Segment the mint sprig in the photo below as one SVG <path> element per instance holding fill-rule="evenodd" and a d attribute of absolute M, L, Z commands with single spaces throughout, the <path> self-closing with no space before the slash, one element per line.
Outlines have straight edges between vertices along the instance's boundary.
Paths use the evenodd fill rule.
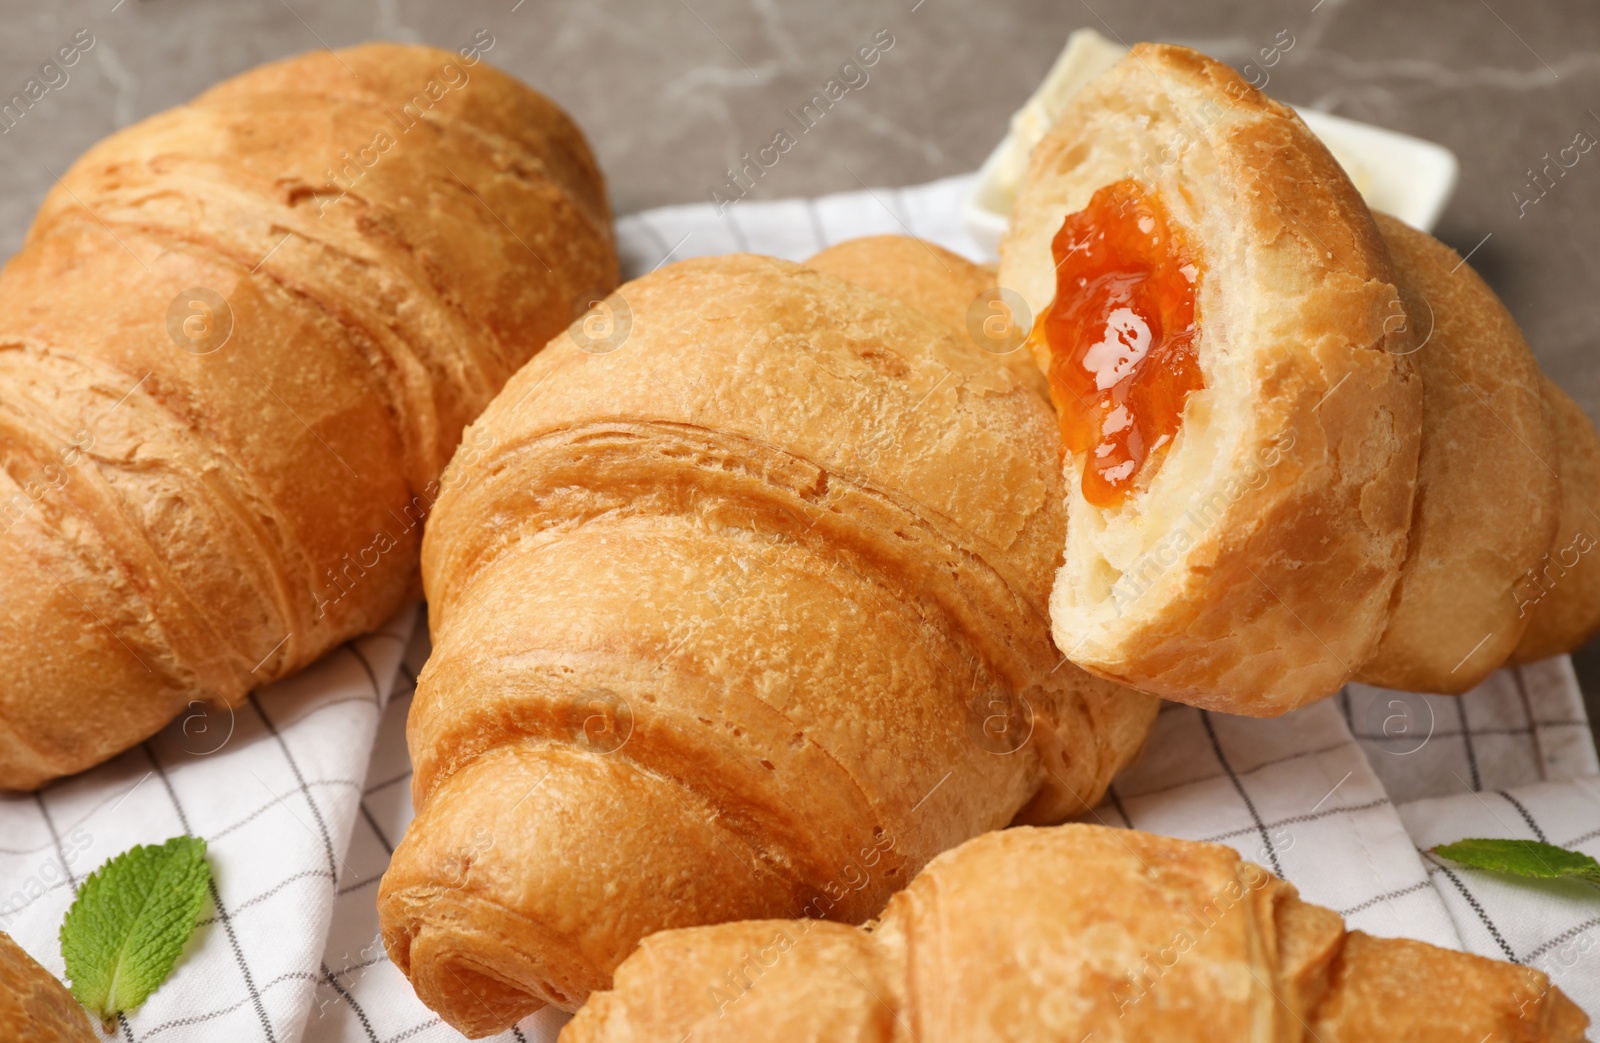
<path fill-rule="evenodd" d="M 1600 862 L 1588 855 L 1537 841 L 1506 839 L 1481 839 L 1471 838 L 1433 848 L 1433 853 L 1443 858 L 1474 868 L 1523 877 L 1545 879 L 1570 878 L 1600 885 Z"/>
<path fill-rule="evenodd" d="M 88 877 L 63 921 L 59 936 L 72 994 L 113 1032 L 117 1014 L 136 1008 L 167 979 L 194 930 L 209 890 L 211 875 L 203 839 L 178 836 L 160 845 L 139 845 L 111 859 Z"/>

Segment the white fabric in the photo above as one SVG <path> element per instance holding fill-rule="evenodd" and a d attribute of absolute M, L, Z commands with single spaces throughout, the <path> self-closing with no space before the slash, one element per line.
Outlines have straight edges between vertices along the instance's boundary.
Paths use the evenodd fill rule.
<path fill-rule="evenodd" d="M 1529 881 L 1467 870 L 1431 855 L 1424 855 L 1432 882 L 1445 903 L 1466 950 L 1535 966 L 1545 973 L 1595 1020 L 1600 1008 L 1600 976 L 1595 970 L 1600 940 L 1600 886 L 1576 881 Z M 1587 776 L 1507 790 L 1467 792 L 1415 801 L 1399 807 L 1399 815 L 1420 851 L 1469 836 L 1539 840 L 1600 857 L 1600 779 Z"/>
<path fill-rule="evenodd" d="M 261 1039 L 282 1043 L 439 1043 L 463 1039 L 420 1004 L 381 949 L 374 906 L 377 880 L 412 815 L 403 719 L 428 645 L 420 626 L 396 671 L 414 613 L 407 612 L 384 632 L 332 654 L 306 674 L 260 693 L 237 712 L 232 736 L 219 752 L 200 757 L 217 732 L 185 737 L 180 726 L 94 771 L 31 795 L 0 797 L 0 924 L 51 971 L 62 972 L 56 932 L 76 886 L 91 868 L 129 846 L 191 830 L 209 840 L 219 899 L 172 979 L 120 1028 L 126 1043 Z M 1355 927 L 1527 962 L 1544 970 L 1594 1017 L 1600 1018 L 1600 988 L 1588 953 L 1600 937 L 1600 898 L 1582 885 L 1517 883 L 1441 863 L 1424 852 L 1433 845 L 1469 836 L 1530 836 L 1600 854 L 1600 794 L 1595 750 L 1571 664 L 1564 658 L 1497 674 L 1462 700 L 1391 693 L 1353 684 L 1339 696 L 1273 721 L 1234 718 L 1165 706 L 1149 744 L 1091 818 L 1182 837 L 1224 842 L 1297 884 L 1307 899 L 1340 910 Z M 808 201 L 740 202 L 719 215 L 710 204 L 665 208 L 621 218 L 618 239 L 629 277 L 684 257 L 746 249 L 800 260 L 835 241 L 871 233 L 912 233 L 969 256 L 980 254 L 957 221 L 967 177 L 909 189 L 877 189 Z M 498 1039 L 552 1042 L 566 1017 L 546 1011 Z M 7 896 L 21 892 L 24 905 L 12 911 Z"/>
<path fill-rule="evenodd" d="M 1600 772 L 1594 741 L 1570 660 L 1565 656 L 1493 674 L 1467 700 L 1396 692 L 1352 683 L 1337 699 L 1347 724 L 1362 744 L 1391 798 L 1400 803 L 1470 790 L 1501 789 Z"/>
<path fill-rule="evenodd" d="M 256 692 L 235 711 L 195 708 L 155 737 L 88 773 L 56 783 L 38 793 L 0 797 L 0 926 L 53 974 L 64 974 L 57 932 L 77 889 L 94 868 L 138 843 L 157 843 L 188 832 L 206 839 L 215 885 L 200 927 L 170 980 L 119 1027 L 125 1041 L 263 1040 L 290 1043 L 300 1037 L 323 967 L 319 964 L 339 886 L 351 878 L 348 851 L 377 724 L 418 613 L 412 606 L 378 633 L 348 644 L 295 677 Z"/>

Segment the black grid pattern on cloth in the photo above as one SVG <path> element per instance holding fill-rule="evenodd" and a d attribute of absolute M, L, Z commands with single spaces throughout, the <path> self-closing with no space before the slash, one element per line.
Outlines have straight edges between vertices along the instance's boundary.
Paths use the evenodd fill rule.
<path fill-rule="evenodd" d="M 1461 697 L 1413 695 L 1351 684 L 1336 697 L 1347 724 L 1396 803 L 1456 793 L 1464 786 L 1475 791 L 1501 790 L 1596 773 L 1600 767 L 1578 686 L 1569 661 L 1563 657 L 1538 663 L 1507 667 Z"/>
<path fill-rule="evenodd" d="M 177 1039 L 208 1039 L 228 1015 L 248 1011 L 248 1022 L 227 1022 L 230 1036 L 284 1043 L 298 1037 L 300 1027 L 292 1013 L 294 1006 L 267 1002 L 286 986 L 309 989 L 318 976 L 308 970 L 287 969 L 263 979 L 259 966 L 268 934 L 240 928 L 239 915 L 274 902 L 304 903 L 307 896 L 296 888 L 307 881 L 321 881 L 329 901 L 338 870 L 338 832 L 328 821 L 324 794 L 360 792 L 358 778 L 309 777 L 302 763 L 301 743 L 321 738 L 320 717 L 346 704 L 370 705 L 374 718 L 381 709 L 398 655 L 416 613 L 412 608 L 385 629 L 342 646 L 305 671 L 311 691 L 280 697 L 276 687 L 249 697 L 233 711 L 232 726 L 240 736 L 226 755 L 259 772 L 270 772 L 272 764 L 294 780 L 295 786 L 264 801 L 250 800 L 220 826 L 196 830 L 192 804 L 208 799 L 203 779 L 185 783 L 171 735 L 176 725 L 99 768 L 52 785 L 0 809 L 0 821 L 31 804 L 49 839 L 39 844 L 0 847 L 0 856 L 24 857 L 52 851 L 66 878 L 26 902 L 6 908 L 7 919 L 19 916 L 65 887 L 75 894 L 91 865 L 73 866 L 64 838 L 89 823 L 96 830 L 109 828 L 94 816 L 107 815 L 121 827 L 134 793 L 143 793 L 141 814 L 152 821 L 132 843 L 159 843 L 174 832 L 206 838 L 213 867 L 209 906 L 199 922 L 201 929 L 219 930 L 222 943 L 207 974 L 231 965 L 239 993 L 219 996 L 213 991 L 182 1016 L 155 1018 L 144 1008 L 119 1018 L 118 1037 L 130 1043 Z M 289 865 L 275 883 L 244 899 L 227 900 L 217 879 L 231 864 L 222 856 L 235 836 L 290 800 L 298 803 L 317 829 L 321 855 L 314 866 Z M 338 659 L 353 664 L 359 681 L 333 683 L 342 672 Z M 373 649 L 393 642 L 385 668 L 375 667 Z M 34 942 L 35 954 L 49 962 L 54 954 Z M 207 960 L 192 949 L 180 963 Z M 117 852 L 96 850 L 95 865 Z M 58 807 L 73 809 L 64 821 Z M 152 811 L 164 805 L 165 816 Z"/>

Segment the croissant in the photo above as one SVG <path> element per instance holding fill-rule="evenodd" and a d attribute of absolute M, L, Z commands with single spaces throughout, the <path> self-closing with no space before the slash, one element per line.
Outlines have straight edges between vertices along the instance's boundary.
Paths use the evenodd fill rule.
<path fill-rule="evenodd" d="M 58 181 L 0 282 L 0 787 L 28 788 L 92 765 L 149 736 L 193 699 L 236 703 L 251 689 L 293 672 L 347 638 L 375 628 L 417 593 L 421 521 L 442 488 L 462 430 L 534 350 L 567 325 L 575 298 L 616 285 L 617 267 L 601 178 L 578 129 L 548 100 L 489 66 L 432 48 L 375 45 L 314 53 L 254 70 L 96 144 Z"/>
<path fill-rule="evenodd" d="M 1555 447 L 1552 461 L 1559 476 L 1560 516 L 1549 551 L 1513 587 L 1512 595 L 1525 628 L 1510 660 L 1516 663 L 1532 662 L 1578 649 L 1600 628 L 1600 556 L 1591 553 L 1600 543 L 1600 439 L 1584 410 L 1547 377 L 1541 383 L 1543 397 L 1551 412 L 1551 431 Z"/>
<path fill-rule="evenodd" d="M 64 985 L 34 960 L 7 934 L 0 932 L 0 1037 L 11 1043 L 98 1043 L 99 1037 L 94 1031 L 84 1010 Z"/>
<path fill-rule="evenodd" d="M 653 935 L 617 970 L 613 991 L 596 993 L 561 1034 L 562 1043 L 662 1043 L 764 1040 L 875 1043 L 1149 1041 L 1246 1040 L 1277 1043 L 1482 1043 L 1579 1043 L 1589 1019 L 1536 970 L 1406 940 L 1347 933 L 1337 912 L 1301 901 L 1294 888 L 1225 847 L 1087 824 L 988 833 L 934 859 L 867 929 L 811 920 L 766 920 L 668 931 Z"/>
<path fill-rule="evenodd" d="M 1000 278 L 1037 316 L 1028 340 L 1059 409 L 1071 521 L 1051 604 L 1054 640 L 1087 671 L 1195 706 L 1259 716 L 1280 714 L 1356 681 L 1413 690 L 1458 694 L 1506 661 L 1575 648 L 1600 626 L 1600 577 L 1581 555 L 1592 542 L 1588 509 L 1600 494 L 1600 447 L 1591 424 L 1544 381 L 1512 318 L 1465 262 L 1437 240 L 1368 210 L 1336 161 L 1291 110 L 1267 98 L 1226 67 L 1184 47 L 1144 44 L 1082 91 L 1035 151 L 1003 245 Z M 1552 409 L 1564 434 L 1552 438 Z"/>
<path fill-rule="evenodd" d="M 859 923 L 937 852 L 1006 822 L 1056 822 L 1093 804 L 1149 731 L 1156 701 L 1077 671 L 1050 645 L 1046 588 L 1066 522 L 1048 404 L 938 319 L 839 279 L 775 259 L 738 255 L 677 263 L 626 285 L 516 375 L 464 438 L 491 444 L 441 497 L 424 538 L 423 567 L 434 644 L 406 723 L 417 813 L 380 884 L 379 916 L 387 951 L 427 1005 L 468 1036 L 497 1032 L 545 1004 L 575 1010 L 643 937 L 659 929 L 754 917 L 807 915 Z"/>
<path fill-rule="evenodd" d="M 934 244 L 907 235 L 864 236 L 836 244 L 806 260 L 806 266 L 888 296 L 945 323 L 958 340 L 970 340 L 1044 398 L 1049 398 L 1048 384 L 1026 347 L 1023 326 L 1011 312 L 1009 303 L 999 293 L 995 272 Z"/>
<path fill-rule="evenodd" d="M 1376 214 L 1377 224 L 1393 257 L 1401 295 L 1420 342 L 1415 354 L 1421 369 L 1424 403 L 1418 475 L 1407 546 L 1386 626 L 1370 659 L 1355 672 L 1358 680 L 1390 688 L 1458 694 L 1474 686 L 1511 658 L 1525 637 L 1555 645 L 1548 654 L 1567 651 L 1584 642 L 1600 620 L 1600 585 L 1575 582 L 1562 594 L 1585 603 L 1577 626 L 1535 625 L 1529 600 L 1516 594 L 1544 556 L 1563 547 L 1575 534 L 1561 525 L 1563 499 L 1592 500 L 1599 483 L 1563 482 L 1562 473 L 1581 480 L 1578 469 L 1562 465 L 1566 453 L 1600 455 L 1600 443 L 1587 419 L 1567 424 L 1566 439 L 1557 440 L 1552 417 L 1564 396 L 1545 379 L 1510 314 L 1477 274 L 1448 246 L 1388 215 Z"/>

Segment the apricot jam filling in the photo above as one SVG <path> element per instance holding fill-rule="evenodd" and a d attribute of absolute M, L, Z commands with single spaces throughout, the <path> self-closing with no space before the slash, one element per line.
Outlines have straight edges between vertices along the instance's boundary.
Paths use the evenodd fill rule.
<path fill-rule="evenodd" d="M 1198 257 L 1179 230 L 1172 227 L 1158 198 L 1128 179 L 1098 189 L 1085 209 L 1067 216 L 1051 245 L 1056 267 L 1056 296 L 1030 335 L 1044 338 L 1051 359 L 1049 380 L 1066 450 L 1087 454 L 1081 489 L 1087 501 L 1102 508 L 1118 507 L 1151 456 L 1174 439 L 1188 395 L 1204 386 L 1196 352 L 1196 299 L 1202 272 Z"/>

